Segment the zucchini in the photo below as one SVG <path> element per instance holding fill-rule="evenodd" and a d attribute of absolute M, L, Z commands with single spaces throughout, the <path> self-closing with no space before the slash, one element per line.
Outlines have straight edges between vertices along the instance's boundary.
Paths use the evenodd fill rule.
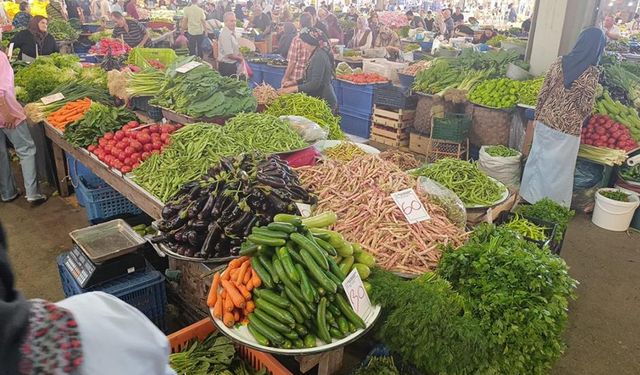
<path fill-rule="evenodd" d="M 248 236 L 247 238 L 249 241 L 259 245 L 273 246 L 275 247 L 282 246 L 286 243 L 285 239 L 269 237 L 261 234 L 256 233 Z"/>
<path fill-rule="evenodd" d="M 265 289 L 256 288 L 253 292 L 258 298 L 261 298 L 271 303 L 276 306 L 284 309 L 288 309 L 292 304 L 287 299 L 282 297 L 271 290 Z"/>
<path fill-rule="evenodd" d="M 288 214 L 276 214 L 273 221 L 275 222 L 288 223 L 293 225 L 299 228 L 302 224 L 302 219 L 300 216 Z"/>
<path fill-rule="evenodd" d="M 268 339 L 261 333 L 255 328 L 255 323 L 250 321 L 247 327 L 250 333 L 258 343 L 259 344 L 265 346 L 270 346 L 270 343 Z"/>
<path fill-rule="evenodd" d="M 334 224 L 337 220 L 337 215 L 333 212 L 328 211 L 318 215 L 311 217 L 302 219 L 302 224 L 309 228 L 325 228 L 330 226 Z"/>
<path fill-rule="evenodd" d="M 301 282 L 301 278 L 294 264 L 287 247 L 281 247 L 276 250 L 276 253 L 288 277 L 292 282 L 297 283 Z"/>
<path fill-rule="evenodd" d="M 289 223 L 283 222 L 281 223 L 277 222 L 273 222 L 269 224 L 268 223 L 267 228 L 272 231 L 281 232 L 288 234 L 292 233 L 297 231 L 298 228 L 294 225 Z"/>
<path fill-rule="evenodd" d="M 249 320 L 249 324 L 252 325 L 255 330 L 262 335 L 268 340 L 276 345 L 281 345 L 284 341 L 284 337 L 279 333 L 268 326 L 262 321 L 254 314 L 249 314 L 248 318 Z"/>
<path fill-rule="evenodd" d="M 275 318 L 271 316 L 261 309 L 257 308 L 251 313 L 255 315 L 263 322 L 268 326 L 284 335 L 286 337 L 288 336 L 285 334 L 292 332 L 293 327 L 295 327 L 295 323 L 293 326 L 288 326 L 282 323 Z"/>
<path fill-rule="evenodd" d="M 329 266 L 325 255 L 323 250 L 316 244 L 312 242 L 306 237 L 301 234 L 297 233 L 292 233 L 290 236 L 291 240 L 296 243 L 300 248 L 301 256 L 304 249 L 311 255 L 317 265 L 318 264 L 322 269 L 328 270 Z"/>
<path fill-rule="evenodd" d="M 305 263 L 306 267 L 310 272 L 311 277 L 317 281 L 320 286 L 331 293 L 336 293 L 337 289 L 337 285 L 330 279 L 327 276 L 315 261 L 313 257 L 304 249 L 301 249 L 300 253 Z"/>
<path fill-rule="evenodd" d="M 256 307 L 263 310 L 269 315 L 273 317 L 279 321 L 289 326 L 294 327 L 296 322 L 292 315 L 287 311 L 274 305 L 267 301 L 261 298 L 256 298 L 255 303 Z"/>

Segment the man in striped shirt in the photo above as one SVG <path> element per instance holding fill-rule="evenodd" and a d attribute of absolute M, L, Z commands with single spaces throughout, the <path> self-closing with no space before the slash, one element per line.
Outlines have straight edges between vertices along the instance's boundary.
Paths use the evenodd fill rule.
<path fill-rule="evenodd" d="M 112 12 L 112 18 L 115 24 L 115 28 L 113 29 L 112 38 L 117 39 L 122 38 L 126 44 L 133 48 L 134 47 L 143 47 L 147 42 L 149 38 L 149 35 L 147 31 L 138 21 L 131 19 L 125 19 L 121 13 L 117 12 Z"/>

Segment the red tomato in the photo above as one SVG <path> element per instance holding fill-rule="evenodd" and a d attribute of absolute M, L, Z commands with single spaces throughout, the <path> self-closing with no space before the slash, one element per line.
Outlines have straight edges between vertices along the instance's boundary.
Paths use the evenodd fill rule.
<path fill-rule="evenodd" d="M 160 126 L 156 124 L 149 126 L 148 130 L 149 128 L 150 133 L 159 133 L 160 131 Z"/>
<path fill-rule="evenodd" d="M 130 158 L 135 162 L 139 161 L 141 157 L 141 154 L 137 152 L 136 152 L 132 154 Z"/>
<path fill-rule="evenodd" d="M 161 142 L 156 142 L 154 141 L 152 145 L 154 150 L 160 150 L 162 147 L 163 146 Z"/>
<path fill-rule="evenodd" d="M 143 145 L 143 149 L 145 152 L 149 152 L 153 151 L 153 147 L 151 143 L 147 143 Z"/>
<path fill-rule="evenodd" d="M 141 158 L 143 161 L 147 159 L 150 155 L 150 152 L 145 152 L 147 151 L 143 152 L 141 155 Z"/>
<path fill-rule="evenodd" d="M 124 159 L 123 164 L 129 166 L 133 163 L 132 159 L 129 157 L 128 157 Z"/>
<path fill-rule="evenodd" d="M 143 147 L 142 143 L 141 143 L 138 141 L 132 141 L 130 145 L 135 151 L 136 152 L 142 151 Z"/>
<path fill-rule="evenodd" d="M 160 140 L 165 143 L 169 140 L 170 136 L 168 133 L 162 133 L 160 136 Z"/>
<path fill-rule="evenodd" d="M 166 125 L 162 125 L 160 128 L 161 133 L 171 133 L 173 128 L 175 128 L 171 125 L 165 124 Z"/>
<path fill-rule="evenodd" d="M 144 145 L 151 142 L 151 137 L 148 133 L 142 132 L 141 132 L 137 134 L 137 140 Z"/>
<path fill-rule="evenodd" d="M 130 157 L 135 151 L 136 150 L 131 147 L 126 147 L 124 150 L 124 155 L 126 155 L 126 157 Z"/>
<path fill-rule="evenodd" d="M 98 142 L 100 146 L 105 146 L 107 143 L 109 141 L 103 138 L 100 138 Z"/>
<path fill-rule="evenodd" d="M 126 124 L 133 128 L 138 127 L 140 125 L 138 121 L 131 121 Z"/>
<path fill-rule="evenodd" d="M 92 144 L 93 145 L 89 145 L 87 148 L 88 151 L 90 152 L 94 152 L 96 150 L 97 146 Z"/>
<path fill-rule="evenodd" d="M 126 165 L 124 166 L 120 169 L 122 173 L 126 173 L 124 174 L 131 172 L 132 168 L 130 166 Z"/>
<path fill-rule="evenodd" d="M 132 166 L 132 170 L 138 168 L 140 164 L 141 163 L 136 163 Z"/>

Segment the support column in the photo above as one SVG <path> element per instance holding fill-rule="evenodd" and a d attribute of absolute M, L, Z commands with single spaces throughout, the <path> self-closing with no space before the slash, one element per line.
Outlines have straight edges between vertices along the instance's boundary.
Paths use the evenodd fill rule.
<path fill-rule="evenodd" d="M 534 18 L 535 23 L 533 27 L 528 54 L 532 73 L 536 75 L 544 73 L 555 59 L 559 56 L 567 53 L 572 49 L 579 34 L 584 28 L 594 25 L 597 6 L 600 0 L 538 0 Z"/>

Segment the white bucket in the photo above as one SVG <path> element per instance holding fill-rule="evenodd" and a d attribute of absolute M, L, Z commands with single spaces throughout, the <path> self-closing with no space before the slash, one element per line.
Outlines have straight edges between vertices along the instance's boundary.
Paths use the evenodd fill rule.
<path fill-rule="evenodd" d="M 640 200 L 636 194 L 629 194 L 629 202 L 622 202 L 610 199 L 601 195 L 600 192 L 605 191 L 615 191 L 619 189 L 604 188 L 597 191 L 595 199 L 595 206 L 592 218 L 592 222 L 599 227 L 612 231 L 626 231 L 629 227 L 635 211 L 640 204 Z"/>

